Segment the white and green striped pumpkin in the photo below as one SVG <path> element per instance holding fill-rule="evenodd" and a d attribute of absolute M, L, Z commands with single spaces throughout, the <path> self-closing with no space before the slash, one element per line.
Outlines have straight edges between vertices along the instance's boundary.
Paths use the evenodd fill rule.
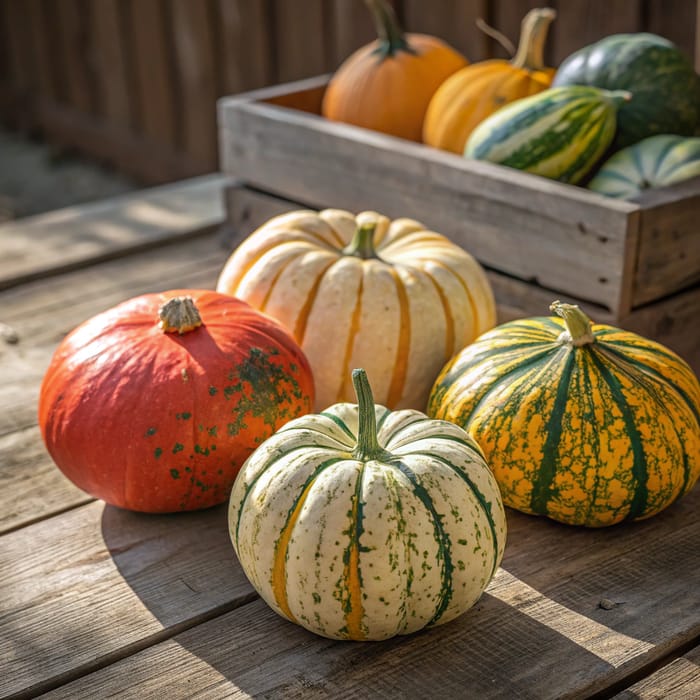
<path fill-rule="evenodd" d="M 477 445 L 462 429 L 451 423 L 431 419 L 415 409 L 392 411 L 374 403 L 365 370 L 353 370 L 353 380 L 359 404 L 336 403 L 323 412 L 292 421 L 259 446 L 244 465 L 235 482 L 230 498 L 229 525 L 233 545 L 244 571 L 264 600 L 280 615 L 320 635 L 334 639 L 379 640 L 447 622 L 468 610 L 480 597 L 502 559 L 506 536 L 506 520 L 498 486 Z"/>
<path fill-rule="evenodd" d="M 549 89 L 506 105 L 478 125 L 469 138 L 465 147 L 464 157 L 480 160 L 485 160 L 575 185 L 586 176 L 600 159 L 614 138 L 616 127 L 616 115 L 619 105 L 630 99 L 630 93 L 623 91 L 608 91 L 586 86 L 568 86 Z"/>
<path fill-rule="evenodd" d="M 458 423 L 479 443 L 499 483 L 505 505 L 530 514 L 543 515 L 568 524 L 597 527 L 654 516 L 689 491 L 700 477 L 700 383 L 684 360 L 660 344 L 636 334 L 606 325 L 593 324 L 577 306 L 555 302 L 551 308 L 558 316 L 522 319 L 505 323 L 480 337 L 448 363 L 432 388 L 427 414 Z"/>
<path fill-rule="evenodd" d="M 588 188 L 607 196 L 627 199 L 635 197 L 647 189 L 669 186 L 700 175 L 700 137 L 686 137 L 668 134 L 663 134 L 649 137 L 616 153 L 606 160 L 588 184 Z"/>

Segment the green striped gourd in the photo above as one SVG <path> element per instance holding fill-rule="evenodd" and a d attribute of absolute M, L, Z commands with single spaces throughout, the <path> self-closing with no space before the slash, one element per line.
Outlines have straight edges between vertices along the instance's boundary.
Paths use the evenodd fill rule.
<path fill-rule="evenodd" d="M 588 188 L 611 197 L 630 199 L 637 196 L 645 189 L 669 186 L 700 175 L 700 137 L 685 137 L 665 134 L 650 137 L 617 152 L 604 162 L 596 174 L 588 184 Z"/>
<path fill-rule="evenodd" d="M 541 515 L 569 524 L 597 527 L 654 516 L 690 490 L 700 475 L 700 384 L 688 365 L 670 349 L 636 334 L 605 325 L 594 325 L 577 306 L 556 302 L 551 306 L 557 317 L 523 319 L 506 323 L 483 335 L 448 363 L 434 385 L 427 414 L 461 424 L 482 448 L 500 486 L 505 504 L 526 513 Z"/>
<path fill-rule="evenodd" d="M 605 91 L 590 87 L 572 86 L 549 89 L 535 95 L 510 103 L 479 124 L 468 139 L 465 149 L 464 157 L 488 161 L 565 182 L 575 184 L 585 177 L 602 156 L 614 137 L 616 126 L 616 113 L 620 104 L 630 98 L 629 93 L 622 91 Z"/>
<path fill-rule="evenodd" d="M 615 151 L 655 134 L 700 135 L 700 79 L 688 57 L 676 46 L 665 38 L 649 33 L 614 34 L 582 48 L 565 59 L 557 70 L 552 85 L 556 87 L 576 84 L 592 86 L 609 90 L 627 90 L 635 96 L 629 103 L 621 105 L 618 115 L 618 126 L 613 145 Z"/>
<path fill-rule="evenodd" d="M 457 425 L 432 419 L 413 409 L 393 411 L 374 403 L 365 370 L 353 370 L 353 380 L 359 404 L 337 403 L 321 413 L 290 422 L 260 446 L 244 465 L 234 485 L 229 506 L 229 526 L 233 545 L 244 571 L 264 600 L 280 615 L 320 635 L 335 639 L 378 640 L 445 623 L 463 613 L 477 601 L 502 559 L 506 535 L 505 515 L 497 484 L 476 443 Z"/>

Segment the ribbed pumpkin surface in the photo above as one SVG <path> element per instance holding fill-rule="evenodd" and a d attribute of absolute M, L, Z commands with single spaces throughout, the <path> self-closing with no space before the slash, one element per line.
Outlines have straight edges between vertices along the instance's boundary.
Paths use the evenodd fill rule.
<path fill-rule="evenodd" d="M 629 94 L 603 91 L 595 88 L 573 86 L 562 88 L 552 88 L 507 105 L 479 124 L 470 136 L 465 149 L 465 157 L 489 161 L 573 184 L 577 183 L 590 171 L 612 141 L 616 126 L 616 112 L 619 103 L 629 98 Z"/>
<path fill-rule="evenodd" d="M 429 401 L 428 414 L 461 424 L 480 445 L 499 482 L 506 506 L 577 525 L 600 526 L 653 516 L 690 490 L 700 475 L 700 384 L 686 363 L 669 349 L 635 334 L 604 325 L 592 325 L 593 341 L 577 347 L 559 336 L 567 329 L 561 318 L 533 318 L 502 324 L 462 351 L 445 368 L 437 380 Z"/>
<path fill-rule="evenodd" d="M 246 575 L 265 601 L 279 614 L 325 637 L 359 640 L 381 639 L 448 622 L 471 607 L 487 586 L 501 560 L 506 538 L 505 515 L 496 482 L 478 447 L 462 429 L 450 423 L 430 419 L 413 409 L 393 412 L 382 406 L 368 405 L 359 391 L 360 404 L 338 403 L 319 414 L 291 422 L 260 446 L 241 470 L 230 496 L 229 523 L 232 541 Z"/>
<path fill-rule="evenodd" d="M 611 197 L 631 198 L 640 194 L 643 190 L 671 185 L 700 175 L 700 138 L 683 137 L 672 135 L 660 135 L 650 137 L 613 155 L 605 162 L 588 184 L 588 188 Z"/>
<path fill-rule="evenodd" d="M 355 398 L 349 377 L 352 367 L 364 367 L 371 376 L 377 401 L 392 408 L 424 408 L 430 388 L 442 365 L 464 345 L 495 324 L 495 306 L 491 288 L 482 268 L 469 254 L 438 233 L 428 231 L 421 223 L 407 219 L 390 220 L 371 211 L 356 216 L 341 210 L 291 212 L 270 221 L 255 232 L 234 251 L 220 275 L 217 290 L 239 297 L 282 322 L 293 334 L 308 358 L 314 373 L 317 409 Z"/>

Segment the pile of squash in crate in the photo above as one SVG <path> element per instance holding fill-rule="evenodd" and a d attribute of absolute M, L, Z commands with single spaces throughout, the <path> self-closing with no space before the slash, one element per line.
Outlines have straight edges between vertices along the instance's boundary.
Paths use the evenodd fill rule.
<path fill-rule="evenodd" d="M 367 0 L 376 18 L 379 39 L 350 56 L 333 76 L 324 99 L 323 113 L 325 117 L 425 143 L 470 158 L 490 161 L 568 183 L 581 184 L 606 195 L 625 198 L 637 196 L 642 189 L 669 185 L 700 174 L 700 78 L 683 52 L 666 39 L 649 33 L 620 34 L 607 37 L 568 56 L 557 70 L 544 64 L 544 48 L 549 25 L 556 16 L 551 8 L 534 8 L 523 20 L 520 45 L 511 61 L 497 59 L 468 64 L 467 59 L 436 37 L 401 32 L 390 5 L 383 0 Z"/>
<path fill-rule="evenodd" d="M 519 319 L 497 326 L 493 294 L 483 269 L 467 251 L 416 221 L 329 209 L 294 211 L 269 220 L 223 260 L 215 290 L 175 290 L 136 297 L 85 322 L 64 338 L 55 353 L 40 389 L 39 422 L 47 449 L 60 469 L 79 487 L 115 506 L 146 512 L 179 512 L 229 502 L 229 531 L 240 563 L 256 590 L 277 613 L 319 634 L 338 639 L 382 639 L 447 622 L 471 608 L 488 584 L 504 556 L 507 507 L 577 526 L 600 527 L 654 516 L 691 490 L 700 475 L 700 383 L 684 360 L 658 343 L 612 326 L 594 324 L 578 306 L 552 301 L 551 316 Z M 349 59 L 382 67 L 399 50 L 427 76 L 431 59 L 442 72 L 420 109 L 401 111 L 401 118 L 455 118 L 439 93 L 472 72 L 484 83 L 483 119 L 467 139 L 467 153 L 506 154 L 534 170 L 549 163 L 569 178 L 594 162 L 614 138 L 629 142 L 641 119 L 631 110 L 628 131 L 615 130 L 615 120 L 633 100 L 592 86 L 547 87 L 552 73 L 538 63 L 550 11 L 534 11 L 526 20 L 525 43 L 512 66 L 498 61 L 472 67 L 437 39 L 403 37 L 384 3 L 372 2 L 386 29 L 386 40 Z M 693 132 L 700 102 L 692 103 L 689 75 L 679 92 L 666 91 L 665 105 L 676 107 L 678 131 Z M 607 40 L 632 46 L 621 53 L 670 61 L 667 42 L 645 35 Z M 329 87 L 326 109 L 360 108 L 337 81 Z M 590 52 L 606 49 L 603 44 L 570 59 L 562 84 L 591 67 Z M 485 113 L 499 102 L 508 103 L 490 117 Z M 640 121 L 648 126 L 662 123 L 648 116 Z"/>

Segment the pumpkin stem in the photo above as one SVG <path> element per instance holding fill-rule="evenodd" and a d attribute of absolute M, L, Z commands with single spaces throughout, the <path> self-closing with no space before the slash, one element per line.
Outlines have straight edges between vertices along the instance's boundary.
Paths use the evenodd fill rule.
<path fill-rule="evenodd" d="M 544 61 L 544 48 L 549 26 L 556 16 L 556 10 L 548 8 L 534 8 L 522 19 L 520 38 L 517 52 L 511 63 L 516 67 L 534 71 L 540 71 L 546 69 Z"/>
<path fill-rule="evenodd" d="M 194 299 L 190 296 L 180 296 L 171 298 L 160 307 L 158 313 L 160 321 L 159 326 L 166 333 L 177 333 L 181 335 L 193 330 L 202 325 L 202 321 L 201 316 L 195 304 Z"/>
<path fill-rule="evenodd" d="M 592 329 L 592 323 L 589 317 L 576 305 L 569 304 L 556 301 L 549 306 L 551 311 L 564 319 L 567 330 L 561 333 L 558 341 L 578 347 L 596 342 Z"/>
<path fill-rule="evenodd" d="M 389 453 L 381 447 L 378 441 L 375 406 L 372 392 L 365 369 L 353 369 L 352 379 L 358 402 L 359 422 L 357 443 L 353 453 L 354 458 L 365 461 L 373 459 L 384 459 L 391 457 Z"/>
<path fill-rule="evenodd" d="M 360 223 L 354 233 L 352 240 L 342 251 L 344 255 L 353 256 L 363 259 L 378 258 L 374 246 L 374 236 L 377 225 L 377 219 Z"/>
<path fill-rule="evenodd" d="M 405 37 L 405 35 L 397 20 L 393 7 L 385 0 L 365 0 L 366 4 L 371 12 L 373 16 L 378 37 L 379 46 L 376 52 L 385 58 L 393 56 L 397 52 L 402 50 L 410 53 L 414 53 Z"/>

